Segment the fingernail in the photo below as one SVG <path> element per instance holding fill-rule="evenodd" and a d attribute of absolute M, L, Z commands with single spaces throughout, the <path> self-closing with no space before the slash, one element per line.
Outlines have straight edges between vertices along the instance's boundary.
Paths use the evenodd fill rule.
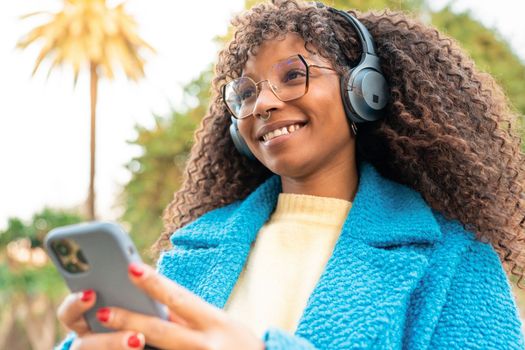
<path fill-rule="evenodd" d="M 94 295 L 94 291 L 90 289 L 82 292 L 82 294 L 81 298 L 80 298 L 82 302 L 88 302 L 92 300 Z"/>
<path fill-rule="evenodd" d="M 131 274 L 136 277 L 140 277 L 143 275 L 144 271 L 144 269 L 139 264 L 135 263 L 131 263 L 128 267 L 128 269 Z"/>
<path fill-rule="evenodd" d="M 109 319 L 111 312 L 109 308 L 105 307 L 103 307 L 98 310 L 96 314 L 97 319 L 101 322 L 107 322 Z"/>
<path fill-rule="evenodd" d="M 127 342 L 129 347 L 134 348 L 138 348 L 141 346 L 141 342 L 137 335 L 133 335 L 128 338 L 128 342 Z"/>

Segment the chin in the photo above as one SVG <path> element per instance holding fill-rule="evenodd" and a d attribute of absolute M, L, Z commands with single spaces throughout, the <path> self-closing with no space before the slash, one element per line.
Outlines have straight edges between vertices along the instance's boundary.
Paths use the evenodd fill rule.
<path fill-rule="evenodd" d="M 269 162 L 263 163 L 269 170 L 278 175 L 286 177 L 295 178 L 301 177 L 305 175 L 309 172 L 308 162 L 298 160 L 295 156 L 293 161 L 282 159 L 273 159 Z"/>

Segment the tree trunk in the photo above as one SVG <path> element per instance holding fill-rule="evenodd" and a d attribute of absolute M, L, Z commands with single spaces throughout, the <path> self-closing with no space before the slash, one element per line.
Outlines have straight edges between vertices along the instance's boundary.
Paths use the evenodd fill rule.
<path fill-rule="evenodd" d="M 39 295 L 35 297 L 26 297 L 27 307 L 26 317 L 24 321 L 27 336 L 33 350 L 45 350 L 52 349 L 55 341 L 56 327 L 54 305 L 47 295 Z"/>
<path fill-rule="evenodd" d="M 15 311 L 12 302 L 8 300 L 7 305 L 4 304 L 5 308 L 3 308 L 0 314 L 0 349 L 7 349 L 7 342 L 9 335 L 15 324 L 15 317 L 14 313 Z"/>
<path fill-rule="evenodd" d="M 95 205 L 95 187 L 94 183 L 95 179 L 95 154 L 96 146 L 95 148 L 96 125 L 96 114 L 97 92 L 98 78 L 97 71 L 97 67 L 96 63 L 92 62 L 90 64 L 90 107 L 91 115 L 90 160 L 90 179 L 88 199 L 88 220 L 96 220 Z"/>

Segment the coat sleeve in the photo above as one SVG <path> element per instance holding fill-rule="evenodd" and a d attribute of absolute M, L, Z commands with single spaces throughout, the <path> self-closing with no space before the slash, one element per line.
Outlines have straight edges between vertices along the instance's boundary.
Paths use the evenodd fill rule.
<path fill-rule="evenodd" d="M 265 345 L 265 350 L 285 350 L 289 349 L 304 350 L 313 350 L 317 349 L 315 346 L 305 339 L 291 334 L 278 328 L 272 328 L 267 329 L 263 336 L 263 340 Z"/>
<path fill-rule="evenodd" d="M 430 344 L 429 349 L 525 349 L 521 322 L 508 280 L 497 254 L 489 244 L 473 241 L 464 253 L 454 276 Z"/>
<path fill-rule="evenodd" d="M 76 337 L 76 334 L 72 332 L 67 335 L 67 336 L 61 343 L 54 348 L 54 350 L 69 350 L 73 342 Z"/>

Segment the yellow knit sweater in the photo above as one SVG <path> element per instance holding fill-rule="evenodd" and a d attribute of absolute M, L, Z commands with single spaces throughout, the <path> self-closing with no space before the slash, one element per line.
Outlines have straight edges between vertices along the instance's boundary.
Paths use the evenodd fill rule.
<path fill-rule="evenodd" d="M 269 326 L 278 327 L 293 333 L 306 306 L 309 297 L 316 285 L 330 257 L 352 203 L 341 199 L 286 193 L 280 193 L 276 208 L 270 219 L 260 230 L 250 252 L 248 259 L 224 308 L 229 315 L 245 324 L 260 337 Z"/>

